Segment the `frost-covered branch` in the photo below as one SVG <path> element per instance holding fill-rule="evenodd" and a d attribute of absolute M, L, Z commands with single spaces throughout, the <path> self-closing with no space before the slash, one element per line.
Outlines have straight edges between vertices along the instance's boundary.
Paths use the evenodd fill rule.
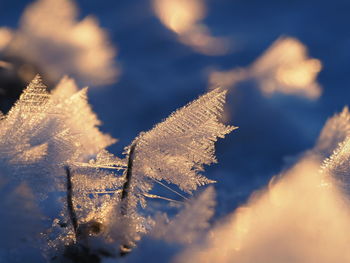
<path fill-rule="evenodd" d="M 127 211 L 127 205 L 128 207 L 127 200 L 130 191 L 130 187 L 132 178 L 132 171 L 134 159 L 136 145 L 137 143 L 136 142 L 131 145 L 128 158 L 128 162 L 125 179 L 125 183 L 123 184 L 121 196 L 121 203 L 122 201 L 121 209 L 121 213 L 122 215 L 126 215 Z"/>
<path fill-rule="evenodd" d="M 67 179 L 67 194 L 66 192 L 67 198 L 67 207 L 70 219 L 71 222 L 73 227 L 76 238 L 77 240 L 77 236 L 78 222 L 74 207 L 73 202 L 73 189 L 71 177 L 71 172 L 69 167 L 67 165 L 65 168 Z"/>

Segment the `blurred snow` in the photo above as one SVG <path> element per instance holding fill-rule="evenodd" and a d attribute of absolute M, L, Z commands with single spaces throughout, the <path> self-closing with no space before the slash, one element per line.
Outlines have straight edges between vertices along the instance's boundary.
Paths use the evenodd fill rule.
<path fill-rule="evenodd" d="M 209 232 L 205 241 L 188 248 L 181 254 L 176 257 L 175 262 L 223 262 L 252 262 L 258 258 L 260 262 L 272 263 L 289 262 L 306 262 L 348 262 L 350 257 L 349 253 L 343 253 L 350 240 L 348 235 L 350 214 L 349 200 L 340 186 L 344 183 L 348 183 L 349 167 L 349 114 L 347 107 L 342 112 L 329 119 L 322 130 L 315 146 L 298 157 L 295 165 L 272 178 L 267 187 L 263 190 L 254 192 L 247 203 L 237 209 L 223 220 L 218 221 L 213 229 Z M 333 152 L 332 156 L 328 158 L 328 154 Z"/>
<path fill-rule="evenodd" d="M 265 191 L 253 195 L 247 205 L 240 207 L 225 220 L 218 223 L 208 236 L 207 241 L 203 246 L 188 249 L 173 262 L 216 262 L 225 263 L 232 262 L 249 263 L 257 261 L 263 263 L 302 263 L 317 262 L 321 263 L 340 262 L 349 262 L 350 254 L 345 252 L 350 241 L 349 235 L 350 227 L 348 223 L 350 219 L 349 203 L 344 200 L 337 188 L 331 185 L 331 178 L 321 176 L 318 172 L 320 163 L 307 157 L 289 171 L 282 175 L 282 179 L 273 180 Z"/>
<path fill-rule="evenodd" d="M 69 74 L 78 79 L 81 84 L 86 85 L 103 85 L 116 82 L 116 78 L 118 74 L 117 64 L 114 60 L 116 53 L 116 48 L 112 46 L 109 42 L 107 33 L 99 26 L 95 17 L 88 16 L 80 21 L 77 20 L 77 8 L 72 0 L 39 0 L 26 7 L 20 19 L 19 28 L 11 32 L 8 28 L 0 28 L 0 50 L 3 49 L 3 56 L 6 58 L 14 58 L 23 60 L 41 70 L 41 72 L 34 72 L 43 74 L 49 81 L 55 83 L 65 75 Z M 24 64 L 19 70 L 23 80 L 30 81 L 33 77 L 33 73 L 26 69 Z"/>
<path fill-rule="evenodd" d="M 257 87 L 261 90 L 264 95 L 270 97 L 276 93 L 281 93 L 287 95 L 296 95 L 313 100 L 318 99 L 321 94 L 321 88 L 316 79 L 322 67 L 321 63 L 318 59 L 308 58 L 307 49 L 301 42 L 294 38 L 288 37 L 283 37 L 274 42 L 249 68 L 238 68 L 223 72 L 219 71 L 212 72 L 209 77 L 209 88 L 214 88 L 218 86 L 229 88 L 233 88 L 238 82 L 253 78 L 257 83 Z"/>
<path fill-rule="evenodd" d="M 196 51 L 208 55 L 222 55 L 227 53 L 229 48 L 229 43 L 227 39 L 211 36 L 208 27 L 199 22 L 204 19 L 206 15 L 206 7 L 205 0 L 153 0 L 154 9 L 155 13 L 163 24 L 178 35 L 180 42 L 190 46 Z"/>

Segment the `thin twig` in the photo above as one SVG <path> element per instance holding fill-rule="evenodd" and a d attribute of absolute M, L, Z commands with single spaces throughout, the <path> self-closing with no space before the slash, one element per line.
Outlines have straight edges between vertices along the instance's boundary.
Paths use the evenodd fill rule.
<path fill-rule="evenodd" d="M 133 164 L 135 153 L 136 143 L 133 143 L 130 148 L 128 160 L 128 164 L 127 168 L 125 181 L 122 188 L 121 199 L 121 203 L 120 212 L 122 216 L 126 216 L 128 212 L 128 199 L 130 188 L 132 176 L 132 172 Z M 122 257 L 129 253 L 131 251 L 132 245 L 127 243 L 125 244 L 121 244 L 119 254 Z"/>
<path fill-rule="evenodd" d="M 67 205 L 69 216 L 73 226 L 74 232 L 77 239 L 78 220 L 74 209 L 72 198 L 73 194 L 73 190 L 71 178 L 71 172 L 69 167 L 65 165 L 65 169 L 67 177 L 67 200 Z"/>
<path fill-rule="evenodd" d="M 124 217 L 127 213 L 127 209 L 128 203 L 127 205 L 130 188 L 132 175 L 132 170 L 135 152 L 136 144 L 135 142 L 134 144 L 132 144 L 130 148 L 128 160 L 128 164 L 127 168 L 125 181 L 123 185 L 121 197 L 121 213 Z"/>

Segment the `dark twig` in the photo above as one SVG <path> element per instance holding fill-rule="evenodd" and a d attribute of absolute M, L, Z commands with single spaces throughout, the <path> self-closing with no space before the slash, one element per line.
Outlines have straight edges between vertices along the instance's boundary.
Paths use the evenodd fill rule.
<path fill-rule="evenodd" d="M 132 176 L 133 160 L 134 162 L 135 153 L 136 143 L 133 143 L 130 148 L 128 160 L 128 164 L 127 168 L 125 181 L 123 185 L 121 196 L 121 204 L 120 211 L 122 216 L 126 216 L 128 211 L 128 197 L 129 195 Z M 122 257 L 129 253 L 131 251 L 132 245 L 130 244 L 123 244 L 120 246 L 120 250 L 119 255 Z"/>
<path fill-rule="evenodd" d="M 121 213 L 124 217 L 127 213 L 127 205 L 128 207 L 127 201 L 128 203 L 127 199 L 129 195 L 131 181 L 132 175 L 132 170 L 134 158 L 135 153 L 136 143 L 135 143 L 131 145 L 129 153 L 128 164 L 127 168 L 125 181 L 122 189 L 121 200 Z"/>
<path fill-rule="evenodd" d="M 96 221 L 92 220 L 86 223 L 78 224 L 77 216 L 74 208 L 72 199 L 73 195 L 72 175 L 69 167 L 65 165 L 65 169 L 67 177 L 67 197 L 67 203 L 68 213 L 74 229 L 75 237 L 75 242 L 66 246 L 63 256 L 71 262 L 82 263 L 99 263 L 102 261 L 101 257 L 114 257 L 114 255 L 107 250 L 101 249 L 95 251 L 89 247 L 88 237 L 98 235 L 101 231 L 102 224 Z"/>
<path fill-rule="evenodd" d="M 77 236 L 78 222 L 77 217 L 75 212 L 72 199 L 73 191 L 71 177 L 71 172 L 69 167 L 65 165 L 65 169 L 67 178 L 67 206 L 70 219 L 72 223 L 76 238 L 77 240 Z"/>

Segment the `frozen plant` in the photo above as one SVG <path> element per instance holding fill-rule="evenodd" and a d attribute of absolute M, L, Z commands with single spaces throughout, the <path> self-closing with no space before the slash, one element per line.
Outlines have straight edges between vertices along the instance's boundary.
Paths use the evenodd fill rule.
<path fill-rule="evenodd" d="M 220 123 L 226 91 L 219 89 L 215 89 L 173 113 L 169 117 L 149 131 L 141 133 L 125 150 L 125 158 L 119 159 L 104 149 L 116 140 L 100 132 L 97 127 L 101 124 L 86 101 L 86 89 L 78 91 L 73 79 L 64 78 L 52 92 L 48 92 L 39 75 L 29 85 L 9 113 L 1 117 L 0 140 L 0 163 L 2 170 L 0 180 L 1 193 L 6 194 L 5 209 L 12 211 L 6 214 L 0 219 L 1 223 L 11 222 L 26 211 L 10 204 L 16 204 L 24 198 L 28 199 L 27 209 L 33 207 L 34 215 L 22 219 L 29 222 L 28 227 L 20 221 L 23 228 L 18 236 L 16 232 L 7 234 L 15 238 L 21 247 L 15 241 L 9 250 L 0 249 L 0 253 L 11 262 L 24 260 L 13 256 L 13 252 L 33 262 L 47 261 L 60 262 L 98 262 L 105 257 L 119 257 L 130 252 L 143 235 L 156 233 L 151 229 L 157 228 L 160 233 L 170 233 L 166 235 L 156 234 L 157 239 L 171 239 L 175 242 L 192 242 L 206 226 L 213 212 L 213 190 L 209 189 L 196 199 L 186 201 L 183 210 L 171 220 L 164 213 L 155 219 L 147 209 L 147 198 L 164 198 L 151 192 L 154 184 L 159 184 L 171 189 L 166 183 L 174 185 L 184 192 L 191 193 L 199 186 L 214 182 L 201 175 L 204 166 L 215 162 L 215 143 L 218 137 L 222 138 L 235 128 Z M 201 217 L 201 225 L 187 225 L 187 218 Z M 32 251 L 36 251 L 35 258 L 31 258 Z M 5 243 L 6 235 L 0 240 Z M 176 233 L 177 226 L 182 230 Z M 19 190 L 21 195 L 16 194 Z"/>

